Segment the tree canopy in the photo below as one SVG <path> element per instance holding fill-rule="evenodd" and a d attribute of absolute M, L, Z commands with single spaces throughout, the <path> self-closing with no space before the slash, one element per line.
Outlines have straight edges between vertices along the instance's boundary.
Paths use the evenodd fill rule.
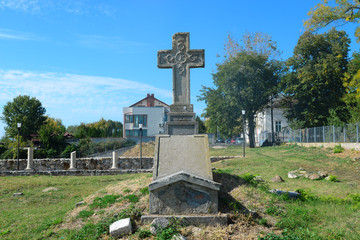
<path fill-rule="evenodd" d="M 72 133 L 77 139 L 81 139 L 89 137 L 94 138 L 99 137 L 97 138 L 104 137 L 122 137 L 123 135 L 123 126 L 121 122 L 114 121 L 101 118 L 99 121 L 92 123 L 86 123 L 88 124 L 82 123 L 77 126 L 68 126 L 67 131 Z"/>
<path fill-rule="evenodd" d="M 321 0 L 321 3 L 317 4 L 308 14 L 310 17 L 304 24 L 306 28 L 310 31 L 315 31 L 321 28 L 329 26 L 341 26 L 348 23 L 353 23 L 358 24 L 360 21 L 360 0 L 337 0 L 333 1 L 325 0 Z M 356 36 L 358 43 L 360 40 L 360 26 L 357 26 L 355 33 L 355 38 Z"/>
<path fill-rule="evenodd" d="M 325 34 L 314 34 L 306 31 L 300 38 L 296 46 L 292 57 L 288 59 L 286 63 L 290 72 L 284 77 L 282 82 L 285 95 L 285 104 L 288 108 L 285 114 L 289 121 L 292 122 L 292 126 L 298 128 L 321 126 L 326 125 L 332 112 L 344 122 L 349 117 L 343 98 L 346 91 L 344 84 L 344 78 L 347 71 L 349 46 L 350 40 L 345 32 L 333 29 Z"/>
<path fill-rule="evenodd" d="M 278 92 L 278 85 L 283 66 L 281 61 L 270 59 L 268 55 L 246 48 L 241 49 L 236 55 L 233 54 L 222 63 L 217 65 L 217 72 L 213 74 L 213 80 L 215 87 L 211 88 L 203 86 L 199 100 L 205 101 L 206 105 L 204 116 L 209 119 L 209 124 L 213 129 L 218 128 L 222 134 L 229 136 L 233 134 L 240 133 L 242 124 L 242 110 L 246 111 L 246 117 L 249 131 L 250 147 L 255 147 L 254 131 L 255 127 L 255 114 L 263 108 L 269 101 L 269 97 Z"/>
<path fill-rule="evenodd" d="M 15 138 L 18 133 L 17 123 L 21 123 L 20 135 L 24 138 L 28 138 L 32 133 L 37 133 L 40 128 L 46 120 L 45 114 L 46 110 L 42 105 L 40 101 L 34 97 L 20 95 L 14 98 L 12 102 L 8 102 L 4 107 L 1 119 L 6 125 L 5 132 L 8 137 Z"/>

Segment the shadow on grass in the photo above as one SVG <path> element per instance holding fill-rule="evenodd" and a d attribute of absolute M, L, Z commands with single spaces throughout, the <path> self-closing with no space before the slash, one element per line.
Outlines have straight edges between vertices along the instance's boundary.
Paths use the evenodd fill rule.
<path fill-rule="evenodd" d="M 251 215 L 251 217 L 256 219 L 261 217 L 255 212 L 251 211 L 229 194 L 232 190 L 240 186 L 250 184 L 239 176 L 221 172 L 213 172 L 213 180 L 221 184 L 219 195 L 219 211 L 223 213 L 238 214 Z"/>

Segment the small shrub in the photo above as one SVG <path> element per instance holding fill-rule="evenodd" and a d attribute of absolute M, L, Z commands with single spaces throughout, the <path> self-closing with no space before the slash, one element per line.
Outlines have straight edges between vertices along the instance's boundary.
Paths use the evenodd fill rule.
<path fill-rule="evenodd" d="M 295 234 L 291 233 L 289 233 L 286 229 L 282 232 L 281 236 L 277 235 L 273 233 L 270 233 L 263 237 L 258 236 L 258 240 L 301 240 L 304 238 L 301 238 Z"/>
<path fill-rule="evenodd" d="M 79 212 L 78 217 L 79 218 L 87 218 L 93 215 L 95 213 L 92 211 L 83 210 Z"/>
<path fill-rule="evenodd" d="M 342 153 L 345 149 L 340 146 L 342 145 L 336 145 L 334 148 L 333 152 L 336 153 Z"/>
<path fill-rule="evenodd" d="M 126 189 L 125 188 L 124 193 L 130 193 L 132 191 L 130 189 Z"/>
<path fill-rule="evenodd" d="M 106 195 L 103 197 L 96 197 L 93 201 L 93 203 L 89 205 L 90 209 L 100 208 L 104 208 L 111 204 L 115 203 L 118 198 L 121 196 L 119 195 Z"/>
<path fill-rule="evenodd" d="M 259 220 L 259 224 L 265 226 L 267 226 L 268 222 L 267 224 L 267 219 L 263 218 Z"/>
<path fill-rule="evenodd" d="M 124 199 L 128 199 L 129 201 L 129 202 L 133 203 L 137 203 L 139 201 L 139 197 L 133 194 L 129 195 L 128 195 L 124 197 Z"/>
<path fill-rule="evenodd" d="M 245 181 L 250 184 L 254 184 L 255 183 L 254 179 L 256 176 L 252 174 L 248 173 L 244 173 L 246 174 L 243 174 L 239 177 L 241 178 Z"/>
<path fill-rule="evenodd" d="M 180 233 L 180 229 L 181 225 L 180 220 L 176 219 L 172 219 L 168 227 L 167 227 L 163 229 L 159 229 L 157 233 L 156 239 L 159 240 L 168 240 L 172 239 L 173 236 Z"/>
<path fill-rule="evenodd" d="M 335 182 L 339 182 L 338 177 L 334 175 L 330 175 L 328 178 L 329 181 Z"/>
<path fill-rule="evenodd" d="M 148 238 L 153 234 L 148 230 L 139 230 L 138 233 L 139 238 L 142 239 Z"/>
<path fill-rule="evenodd" d="M 143 187 L 145 188 L 141 188 L 140 191 L 142 195 L 148 195 L 149 193 L 149 188 L 147 187 Z"/>
<path fill-rule="evenodd" d="M 271 205 L 273 206 L 268 207 L 265 211 L 265 213 L 273 216 L 281 215 L 282 211 L 282 209 L 281 209 L 277 206 Z"/>

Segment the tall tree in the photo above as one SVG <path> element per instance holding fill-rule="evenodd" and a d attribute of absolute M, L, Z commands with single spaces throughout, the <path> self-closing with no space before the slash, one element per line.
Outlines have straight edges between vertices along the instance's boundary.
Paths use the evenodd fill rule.
<path fill-rule="evenodd" d="M 46 119 L 44 115 L 46 111 L 39 100 L 33 97 L 25 95 L 20 95 L 14 98 L 12 102 L 8 102 L 4 107 L 1 119 L 6 125 L 5 130 L 6 136 L 12 138 L 16 137 L 18 132 L 17 123 L 22 123 L 21 128 L 20 135 L 24 138 L 28 138 L 32 133 L 37 133 L 40 128 L 43 124 Z"/>
<path fill-rule="evenodd" d="M 39 131 L 39 135 L 41 143 L 41 147 L 46 151 L 46 157 L 54 157 L 60 155 L 61 152 L 65 149 L 66 145 L 65 138 L 64 139 L 65 128 L 62 123 L 60 119 L 47 118 L 46 122 L 41 127 Z"/>
<path fill-rule="evenodd" d="M 329 26 L 341 26 L 348 23 L 353 23 L 358 24 L 360 19 L 360 0 L 337 0 L 333 1 L 325 0 L 321 0 L 321 3 L 317 4 L 308 14 L 310 17 L 304 24 L 306 28 L 310 31 L 315 31 L 321 28 Z M 355 35 L 359 43 L 360 37 L 360 26 L 356 27 Z"/>
<path fill-rule="evenodd" d="M 268 103 L 270 95 L 277 93 L 282 65 L 280 61 L 274 60 L 269 60 L 269 56 L 249 51 L 240 51 L 237 55 L 225 60 L 222 64 L 218 64 L 217 71 L 213 76 L 215 88 L 209 88 L 203 86 L 202 93 L 198 100 L 204 100 L 207 105 L 204 116 L 209 118 L 212 122 L 220 127 L 220 131 L 226 130 L 230 133 L 241 124 L 241 118 L 242 110 L 246 110 L 246 119 L 248 124 L 250 147 L 255 147 L 255 137 L 254 133 L 255 125 L 255 116 L 258 111 L 262 110 L 264 106 Z"/>
<path fill-rule="evenodd" d="M 344 77 L 347 70 L 349 45 L 350 40 L 344 31 L 338 31 L 333 29 L 327 33 L 321 34 L 313 34 L 309 32 L 305 32 L 300 38 L 294 50 L 293 56 L 287 60 L 287 64 L 290 69 L 290 71 L 282 81 L 286 98 L 284 102 L 288 109 L 285 114 L 289 121 L 292 122 L 292 127 L 300 128 L 321 126 L 326 125 L 331 111 L 335 111 L 336 115 L 345 122 L 349 115 L 344 109 L 345 104 L 342 99 L 345 93 L 345 88 L 343 84 Z"/>

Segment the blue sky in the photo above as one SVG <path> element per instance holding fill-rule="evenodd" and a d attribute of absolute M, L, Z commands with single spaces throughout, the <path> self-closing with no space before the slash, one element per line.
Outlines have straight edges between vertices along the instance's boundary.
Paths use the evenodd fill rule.
<path fill-rule="evenodd" d="M 277 0 L 273 1 L 257 0 L 226 0 L 222 1 L 208 0 L 161 0 L 157 1 L 85 0 L 0 0 L 0 105 L 1 113 L 4 105 L 18 95 L 29 95 L 40 100 L 47 111 L 46 114 L 54 118 L 60 118 L 66 126 L 97 121 L 102 118 L 123 122 L 122 108 L 130 105 L 145 97 L 147 93 L 154 93 L 156 98 L 171 104 L 172 74 L 170 69 L 157 69 L 157 50 L 171 49 L 171 36 L 177 32 L 190 32 L 190 49 L 205 49 L 205 68 L 191 69 L 191 99 L 196 113 L 200 115 L 205 107 L 205 103 L 196 101 L 202 85 L 212 86 L 211 73 L 216 70 L 216 65 L 220 60 L 216 55 L 221 53 L 228 32 L 238 39 L 246 32 L 263 32 L 272 36 L 273 40 L 278 42 L 278 48 L 283 52 L 282 59 L 290 57 L 299 37 L 304 31 L 303 22 L 307 17 L 307 12 L 319 2 L 319 0 Z M 4 124 L 0 122 L 0 138 L 4 133 Z M 352 48 L 359 47 L 353 42 Z M 353 37 L 353 31 L 349 31 L 349 35 Z"/>

